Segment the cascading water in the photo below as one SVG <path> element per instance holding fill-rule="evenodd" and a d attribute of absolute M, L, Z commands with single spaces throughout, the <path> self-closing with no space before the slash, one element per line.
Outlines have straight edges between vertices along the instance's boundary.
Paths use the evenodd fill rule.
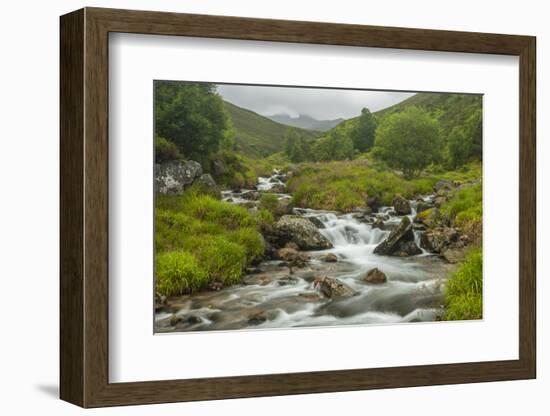
<path fill-rule="evenodd" d="M 189 326 L 179 330 L 211 330 L 332 325 L 390 323 L 421 321 L 433 321 L 441 311 L 442 295 L 446 265 L 423 249 L 423 254 L 403 258 L 373 254 L 374 248 L 389 236 L 390 230 L 382 230 L 357 219 L 354 214 L 341 214 L 310 209 L 298 209 L 295 213 L 307 218 L 314 217 L 323 225 L 319 232 L 332 243 L 333 249 L 308 252 L 312 260 L 307 268 L 297 270 L 289 277 L 289 269 L 278 261 L 266 261 L 259 265 L 260 273 L 245 276 L 243 284 L 225 288 L 217 292 L 207 292 L 181 297 L 176 316 L 192 316 Z M 313 279 L 318 276 L 326 276 L 338 279 L 356 291 L 359 295 L 334 301 L 319 296 L 314 287 Z M 366 284 L 362 279 L 369 270 L 375 267 L 384 272 L 388 279 L 386 283 L 379 285 Z M 256 191 L 270 191 L 275 184 L 284 185 L 280 178 L 280 172 L 274 172 L 273 177 L 260 177 Z M 223 199 L 238 204 L 252 202 L 243 197 L 246 192 L 255 192 L 250 190 L 224 191 Z M 391 215 L 394 207 L 382 207 L 379 214 L 386 219 L 385 224 L 391 227 L 399 223 L 403 217 Z M 167 316 L 160 313 L 156 316 L 157 330 L 174 331 Z M 336 254 L 339 261 L 335 263 L 325 263 L 321 258 L 328 253 Z M 409 216 L 412 221 L 416 212 L 417 203 L 411 200 L 412 212 Z M 421 233 L 415 230 L 415 242 L 419 247 Z M 278 198 L 291 198 L 288 194 L 279 193 Z"/>

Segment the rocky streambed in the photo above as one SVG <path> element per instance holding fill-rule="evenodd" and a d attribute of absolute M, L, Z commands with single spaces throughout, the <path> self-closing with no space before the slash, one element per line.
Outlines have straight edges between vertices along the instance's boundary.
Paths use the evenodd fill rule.
<path fill-rule="evenodd" d="M 285 176 L 276 170 L 270 178 L 260 178 L 256 189 L 248 190 L 224 191 L 222 196 L 225 201 L 255 209 L 261 193 L 268 192 L 277 196 L 281 217 L 272 229 L 265 232 L 268 258 L 249 270 L 239 285 L 168 299 L 157 307 L 155 315 L 155 332 L 192 331 L 300 327 L 358 324 L 380 324 L 437 320 L 443 312 L 443 293 L 448 273 L 453 266 L 442 258 L 441 253 L 454 241 L 452 248 L 460 247 L 460 235 L 450 235 L 452 228 L 435 226 L 429 220 L 437 221 L 432 213 L 420 221 L 414 221 L 418 210 L 426 210 L 433 206 L 440 193 L 423 196 L 411 201 L 397 197 L 391 206 L 380 206 L 374 201 L 368 201 L 369 206 L 351 213 L 341 213 L 292 207 L 291 196 L 286 193 Z"/>

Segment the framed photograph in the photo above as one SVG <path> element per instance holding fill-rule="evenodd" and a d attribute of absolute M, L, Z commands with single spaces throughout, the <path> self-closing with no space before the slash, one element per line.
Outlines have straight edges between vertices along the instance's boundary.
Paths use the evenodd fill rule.
<path fill-rule="evenodd" d="M 535 37 L 91 8 L 61 16 L 61 305 L 61 399 L 85 407 L 92 407 L 526 379 L 536 378 L 535 199 Z"/>

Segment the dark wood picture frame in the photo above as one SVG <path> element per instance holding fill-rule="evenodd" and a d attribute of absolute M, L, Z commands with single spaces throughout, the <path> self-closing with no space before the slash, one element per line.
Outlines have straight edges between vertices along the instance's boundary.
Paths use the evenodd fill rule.
<path fill-rule="evenodd" d="M 536 157 L 535 140 L 536 114 L 535 64 L 536 42 L 534 37 L 522 36 L 336 24 L 92 8 L 86 8 L 62 16 L 60 20 L 61 112 L 60 223 L 60 395 L 62 399 L 83 407 L 92 407 L 327 392 L 536 378 L 536 257 Z M 519 359 L 515 360 L 281 374 L 125 383 L 109 383 L 108 370 L 108 34 L 114 32 L 356 46 L 510 55 L 519 56 L 520 74 L 519 108 L 520 122 L 518 150 L 520 155 L 519 260 Z"/>

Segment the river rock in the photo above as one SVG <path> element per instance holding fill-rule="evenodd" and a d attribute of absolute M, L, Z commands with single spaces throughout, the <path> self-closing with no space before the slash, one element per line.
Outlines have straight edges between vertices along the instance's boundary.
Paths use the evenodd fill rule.
<path fill-rule="evenodd" d="M 381 271 L 377 268 L 376 268 L 369 270 L 366 274 L 363 279 L 366 283 L 377 284 L 379 284 L 386 283 L 387 279 L 386 275 Z"/>
<path fill-rule="evenodd" d="M 422 234 L 421 239 L 421 246 L 427 250 L 437 253 L 441 253 L 453 243 L 458 240 L 459 235 L 457 230 L 453 228 L 447 227 L 438 227 L 429 230 Z"/>
<path fill-rule="evenodd" d="M 422 254 L 422 251 L 417 245 L 414 241 L 408 241 L 400 243 L 398 249 L 391 255 L 395 256 L 402 257 L 417 255 Z"/>
<path fill-rule="evenodd" d="M 399 225 L 391 231 L 389 236 L 377 246 L 374 250 L 374 254 L 385 255 L 390 255 L 399 249 L 401 243 L 409 241 L 414 241 L 414 234 L 412 228 L 412 223 L 408 217 L 403 217 Z"/>
<path fill-rule="evenodd" d="M 188 161 L 172 161 L 155 164 L 155 188 L 156 192 L 167 195 L 178 195 L 183 193 L 186 187 L 190 185 L 204 173 L 200 164 L 195 161 L 190 160 Z"/>
<path fill-rule="evenodd" d="M 464 248 L 447 248 L 449 249 L 445 249 L 441 255 L 448 263 L 455 264 L 462 260 L 465 257 L 466 253 L 466 249 Z"/>
<path fill-rule="evenodd" d="M 278 216 L 288 215 L 292 214 L 294 207 L 294 205 L 291 198 L 282 198 L 277 201 L 277 205 L 275 208 L 274 212 L 275 216 L 280 217 Z"/>
<path fill-rule="evenodd" d="M 399 215 L 408 215 L 412 213 L 411 207 L 409 201 L 402 197 L 398 195 L 393 199 L 392 203 L 394 207 L 395 212 Z"/>
<path fill-rule="evenodd" d="M 372 197 L 367 197 L 366 201 L 366 205 L 370 208 L 371 208 L 372 212 L 377 213 L 381 205 L 379 199 L 376 197 L 370 196 Z"/>
<path fill-rule="evenodd" d="M 283 246 L 289 242 L 294 242 L 301 250 L 319 250 L 332 248 L 332 244 L 322 235 L 312 222 L 305 218 L 299 216 L 285 215 L 279 219 L 279 220 L 273 227 L 272 235 L 267 237 L 278 243 L 278 246 Z"/>
<path fill-rule="evenodd" d="M 285 265 L 290 268 L 290 273 L 293 274 L 293 267 L 302 268 L 308 265 L 310 258 L 306 253 L 302 253 L 292 248 L 285 247 L 277 251 L 277 256 L 284 261 Z"/>
<path fill-rule="evenodd" d="M 221 191 L 213 178 L 210 174 L 203 174 L 193 183 L 202 186 L 206 190 L 208 194 L 218 199 L 221 199 Z"/>
<path fill-rule="evenodd" d="M 385 222 L 380 218 L 378 218 L 373 222 L 372 226 L 373 230 L 375 228 L 381 229 L 379 230 L 386 230 L 387 228 Z"/>
<path fill-rule="evenodd" d="M 350 287 L 339 280 L 335 278 L 328 277 L 317 277 L 314 282 L 314 287 L 319 289 L 322 294 L 327 298 L 334 299 L 353 296 L 357 295 L 357 292 Z"/>
<path fill-rule="evenodd" d="M 257 191 L 251 190 L 247 190 L 249 191 L 243 191 L 239 196 L 240 198 L 245 199 L 249 201 L 256 201 L 260 199 L 260 193 Z"/>
<path fill-rule="evenodd" d="M 338 262 L 338 257 L 336 254 L 332 253 L 327 253 L 320 258 L 321 261 L 330 263 L 337 262 Z"/>
<path fill-rule="evenodd" d="M 155 311 L 157 311 L 163 308 L 166 306 L 167 300 L 166 296 L 163 295 L 157 292 L 155 294 L 155 300 L 154 305 Z"/>
<path fill-rule="evenodd" d="M 439 180 L 434 184 L 433 188 L 434 192 L 438 193 L 441 191 L 446 192 L 451 191 L 454 187 L 452 182 L 448 180 Z"/>
<path fill-rule="evenodd" d="M 265 190 L 265 192 L 272 193 L 285 193 L 286 191 L 286 187 L 284 184 L 280 183 L 276 183 L 272 185 L 271 188 Z"/>
<path fill-rule="evenodd" d="M 431 203 L 421 200 L 422 201 L 418 201 L 416 210 L 417 214 L 427 210 L 433 207 L 434 206 L 433 203 Z"/>
<path fill-rule="evenodd" d="M 441 213 L 441 211 L 437 208 L 433 207 L 418 213 L 417 214 L 414 219 L 414 222 L 425 226 L 428 228 L 434 228 L 440 226 L 446 226 L 449 221 L 447 216 Z"/>
<path fill-rule="evenodd" d="M 304 217 L 308 220 L 315 225 L 318 229 L 322 229 L 326 228 L 324 224 L 318 217 L 311 216 L 309 217 Z"/>

